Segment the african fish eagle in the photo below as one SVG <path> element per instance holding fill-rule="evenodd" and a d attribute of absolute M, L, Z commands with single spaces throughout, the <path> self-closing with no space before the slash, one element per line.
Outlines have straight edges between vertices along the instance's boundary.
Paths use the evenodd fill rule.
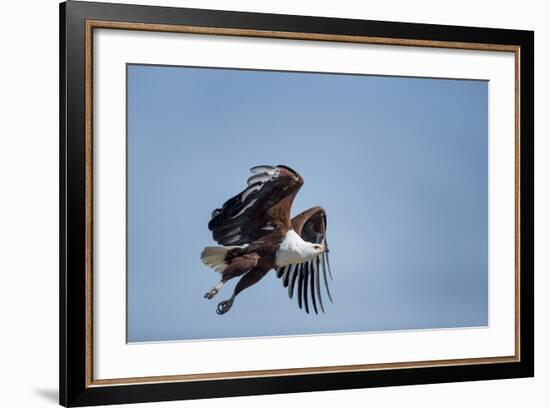
<path fill-rule="evenodd" d="M 304 180 L 297 172 L 286 166 L 280 165 L 276 167 L 270 166 L 256 166 L 251 169 L 252 175 L 247 182 L 247 188 L 239 194 L 226 201 L 222 207 L 213 211 L 208 227 L 212 231 L 213 239 L 222 246 L 206 247 L 201 254 L 202 262 L 221 274 L 221 281 L 203 296 L 208 299 L 212 299 L 229 279 L 241 276 L 230 299 L 218 303 L 217 314 L 223 314 L 230 310 L 237 295 L 245 289 L 257 283 L 271 270 L 275 270 L 284 287 L 288 287 L 288 295 L 291 300 L 297 283 L 297 297 L 300 310 L 303 304 L 305 311 L 309 313 L 308 293 L 315 313 L 325 311 L 321 296 L 321 272 L 328 297 L 332 303 L 327 277 L 327 269 L 331 278 L 326 237 L 326 214 L 322 207 L 314 207 L 290 219 L 291 205 Z"/>

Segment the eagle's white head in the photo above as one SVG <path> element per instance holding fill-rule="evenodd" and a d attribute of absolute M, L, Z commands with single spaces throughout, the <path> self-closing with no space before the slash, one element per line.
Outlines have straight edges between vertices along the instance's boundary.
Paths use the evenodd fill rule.
<path fill-rule="evenodd" d="M 327 251 L 326 245 L 322 244 L 311 243 L 303 240 L 294 230 L 290 230 L 285 236 L 276 254 L 276 265 L 280 267 L 295 263 L 301 263 L 310 260 Z"/>
<path fill-rule="evenodd" d="M 307 250 L 309 257 L 312 258 L 327 251 L 327 250 L 324 244 L 317 244 L 306 242 L 304 243 L 309 244 Z"/>

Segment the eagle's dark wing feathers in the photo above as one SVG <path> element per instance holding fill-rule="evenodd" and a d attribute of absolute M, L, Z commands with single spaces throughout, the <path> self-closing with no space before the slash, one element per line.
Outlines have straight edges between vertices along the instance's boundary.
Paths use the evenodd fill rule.
<path fill-rule="evenodd" d="M 208 228 L 212 231 L 213 239 L 221 245 L 239 245 L 251 243 L 264 236 L 279 230 L 284 234 L 291 228 L 290 219 L 290 209 L 293 199 L 303 183 L 302 178 L 293 170 L 284 166 L 256 166 L 251 169 L 252 175 L 247 181 L 248 187 L 239 194 L 226 201 L 221 208 L 214 210 Z"/>
<path fill-rule="evenodd" d="M 309 313 L 309 309 L 308 292 L 311 298 L 311 303 L 315 312 L 318 313 L 318 307 L 323 312 L 325 311 L 322 300 L 321 289 L 321 274 L 322 272 L 325 289 L 328 297 L 331 302 L 333 301 L 329 288 L 327 276 L 327 270 L 332 280 L 327 251 L 319 255 L 314 259 L 298 264 L 293 264 L 277 269 L 277 276 L 282 279 L 283 286 L 288 288 L 288 295 L 292 300 L 297 284 L 297 293 L 298 305 L 301 309 L 304 306 L 306 312 Z M 320 207 L 314 207 L 298 215 L 292 219 L 292 227 L 301 237 L 304 241 L 320 244 L 324 244 L 327 248 L 326 232 L 327 220 L 325 211 Z"/>

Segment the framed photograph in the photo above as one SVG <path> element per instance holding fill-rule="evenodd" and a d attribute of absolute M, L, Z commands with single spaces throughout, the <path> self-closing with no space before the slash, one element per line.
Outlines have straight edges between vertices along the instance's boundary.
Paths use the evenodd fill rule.
<path fill-rule="evenodd" d="M 78 406 L 522 377 L 534 375 L 533 278 L 533 155 L 534 33 L 525 31 L 67 1 L 60 6 L 60 195 L 60 404 Z"/>

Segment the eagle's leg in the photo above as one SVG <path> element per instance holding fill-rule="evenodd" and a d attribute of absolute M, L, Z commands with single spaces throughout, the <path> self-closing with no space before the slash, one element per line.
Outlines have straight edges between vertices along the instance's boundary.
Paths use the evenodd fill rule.
<path fill-rule="evenodd" d="M 221 281 L 217 285 L 204 295 L 204 298 L 208 299 L 212 299 L 221 289 L 226 282 L 232 278 L 240 276 L 248 272 L 254 268 L 257 264 L 258 256 L 254 254 L 249 254 L 232 259 L 222 273 L 222 277 Z"/>
<path fill-rule="evenodd" d="M 233 294 L 229 300 L 223 301 L 218 304 L 217 311 L 218 314 L 223 314 L 230 310 L 233 304 L 235 298 L 240 292 L 249 287 L 255 284 L 265 276 L 269 269 L 265 270 L 261 269 L 253 269 L 253 270 L 245 274 L 239 281 L 236 286 Z"/>
<path fill-rule="evenodd" d="M 226 280 L 222 279 L 219 284 L 218 284 L 203 296 L 207 299 L 212 299 L 221 289 L 226 282 Z"/>

